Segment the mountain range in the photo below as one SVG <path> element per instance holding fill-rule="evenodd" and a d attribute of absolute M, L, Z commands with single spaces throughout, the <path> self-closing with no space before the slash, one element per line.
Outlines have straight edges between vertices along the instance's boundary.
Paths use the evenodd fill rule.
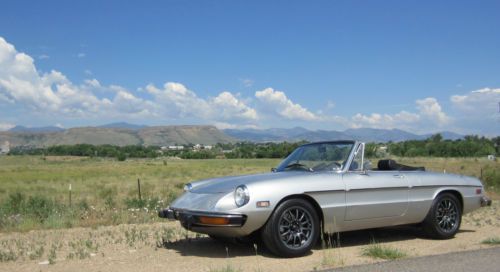
<path fill-rule="evenodd" d="M 171 126 L 152 126 L 138 125 L 121 122 L 94 127 L 80 127 L 65 129 L 58 127 L 38 127 L 32 128 L 17 126 L 8 131 L 0 132 L 0 144 L 8 140 L 12 146 L 28 146 L 43 147 L 55 145 L 68 145 L 84 143 L 98 145 L 106 144 L 122 146 L 127 145 L 153 145 L 160 146 L 173 145 L 196 144 L 212 145 L 216 143 L 228 143 L 241 141 L 262 142 L 278 142 L 287 141 L 292 142 L 304 140 L 309 141 L 319 141 L 351 139 L 369 142 L 394 142 L 410 140 L 422 140 L 428 138 L 431 134 L 420 135 L 397 129 L 380 129 L 366 128 L 348 129 L 343 131 L 327 130 L 309 130 L 301 127 L 289 128 L 249 129 L 230 129 L 220 130 L 213 126 L 199 125 Z M 440 134 L 446 139 L 454 140 L 463 138 L 465 136 L 445 131 Z"/>
<path fill-rule="evenodd" d="M 16 127 L 9 131 L 0 132 L 0 143 L 9 142 L 11 147 L 20 146 L 25 146 L 44 147 L 56 145 L 64 145 L 85 144 L 102 145 L 107 144 L 120 146 L 131 145 L 165 146 L 170 145 L 178 145 L 197 144 L 212 145 L 218 143 L 226 143 L 238 141 L 237 140 L 225 134 L 213 126 L 194 125 L 178 126 L 150 126 L 152 127 L 129 125 L 123 126 L 113 124 L 97 127 L 81 127 L 58 130 L 53 130 L 38 128 L 26 128 L 21 130 Z"/>
<path fill-rule="evenodd" d="M 384 129 L 364 128 L 348 129 L 343 131 L 327 130 L 318 130 L 314 131 L 299 127 L 293 128 L 284 128 L 280 129 L 276 128 L 268 129 L 226 129 L 222 131 L 231 137 L 246 141 L 259 142 L 274 142 L 289 141 L 291 142 L 304 140 L 311 141 L 319 141 L 334 140 L 351 139 L 369 142 L 387 142 L 391 141 L 396 142 L 410 140 L 421 140 L 429 138 L 432 134 L 428 134 L 420 135 L 397 129 Z M 452 132 L 445 131 L 441 132 L 443 139 L 455 140 L 463 138 L 465 136 Z"/>

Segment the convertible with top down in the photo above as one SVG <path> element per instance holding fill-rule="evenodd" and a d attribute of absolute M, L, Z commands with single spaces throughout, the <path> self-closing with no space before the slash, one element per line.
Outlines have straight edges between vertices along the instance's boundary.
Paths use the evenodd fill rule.
<path fill-rule="evenodd" d="M 491 205 L 491 200 L 485 196 L 483 186 L 477 178 L 459 175 L 425 171 L 424 167 L 413 167 L 399 164 L 392 160 L 379 160 L 376 169 L 364 158 L 365 144 L 357 141 L 332 141 L 306 144 L 296 149 L 269 173 L 209 179 L 186 184 L 184 193 L 167 208 L 159 212 L 160 217 L 179 221 L 184 228 L 216 238 L 223 237 L 241 238 L 257 234 L 269 250 L 278 256 L 293 257 L 304 255 L 313 247 L 322 234 L 408 224 L 420 224 L 427 235 L 438 240 L 452 238 L 459 230 L 462 215 L 484 206 Z"/>

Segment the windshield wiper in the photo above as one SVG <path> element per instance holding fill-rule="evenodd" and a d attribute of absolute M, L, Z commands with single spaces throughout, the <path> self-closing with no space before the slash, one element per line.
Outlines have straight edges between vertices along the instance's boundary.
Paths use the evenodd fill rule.
<path fill-rule="evenodd" d="M 310 168 L 303 164 L 299 163 L 294 163 L 290 164 L 283 168 L 285 169 L 299 167 L 307 170 L 311 172 L 315 171 L 311 168 Z"/>

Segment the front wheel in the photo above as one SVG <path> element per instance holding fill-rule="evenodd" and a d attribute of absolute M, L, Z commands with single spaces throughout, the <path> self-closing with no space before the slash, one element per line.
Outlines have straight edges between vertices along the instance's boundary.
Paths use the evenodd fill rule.
<path fill-rule="evenodd" d="M 434 201 L 430 210 L 422 224 L 423 229 L 428 236 L 437 239 L 448 239 L 453 237 L 458 232 L 461 222 L 462 209 L 460 203 L 455 195 L 448 193 L 445 193 L 438 195 Z"/>
<path fill-rule="evenodd" d="M 271 216 L 261 232 L 262 240 L 268 249 L 276 255 L 283 257 L 296 257 L 305 255 L 315 244 L 318 239 L 320 230 L 319 219 L 316 211 L 310 203 L 302 199 L 289 199 L 280 204 Z"/>

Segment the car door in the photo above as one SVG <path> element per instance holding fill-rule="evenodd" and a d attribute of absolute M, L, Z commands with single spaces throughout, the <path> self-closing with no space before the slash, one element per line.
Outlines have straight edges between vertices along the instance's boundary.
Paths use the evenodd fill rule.
<path fill-rule="evenodd" d="M 363 151 L 364 145 L 360 145 L 360 147 L 355 155 L 350 168 L 343 176 L 345 187 L 346 185 L 346 204 L 345 221 L 354 220 L 372 219 L 388 217 L 395 217 L 404 215 L 408 208 L 409 199 L 409 183 L 404 172 L 394 171 L 373 171 L 364 169 L 358 165 L 363 165 Z"/>

